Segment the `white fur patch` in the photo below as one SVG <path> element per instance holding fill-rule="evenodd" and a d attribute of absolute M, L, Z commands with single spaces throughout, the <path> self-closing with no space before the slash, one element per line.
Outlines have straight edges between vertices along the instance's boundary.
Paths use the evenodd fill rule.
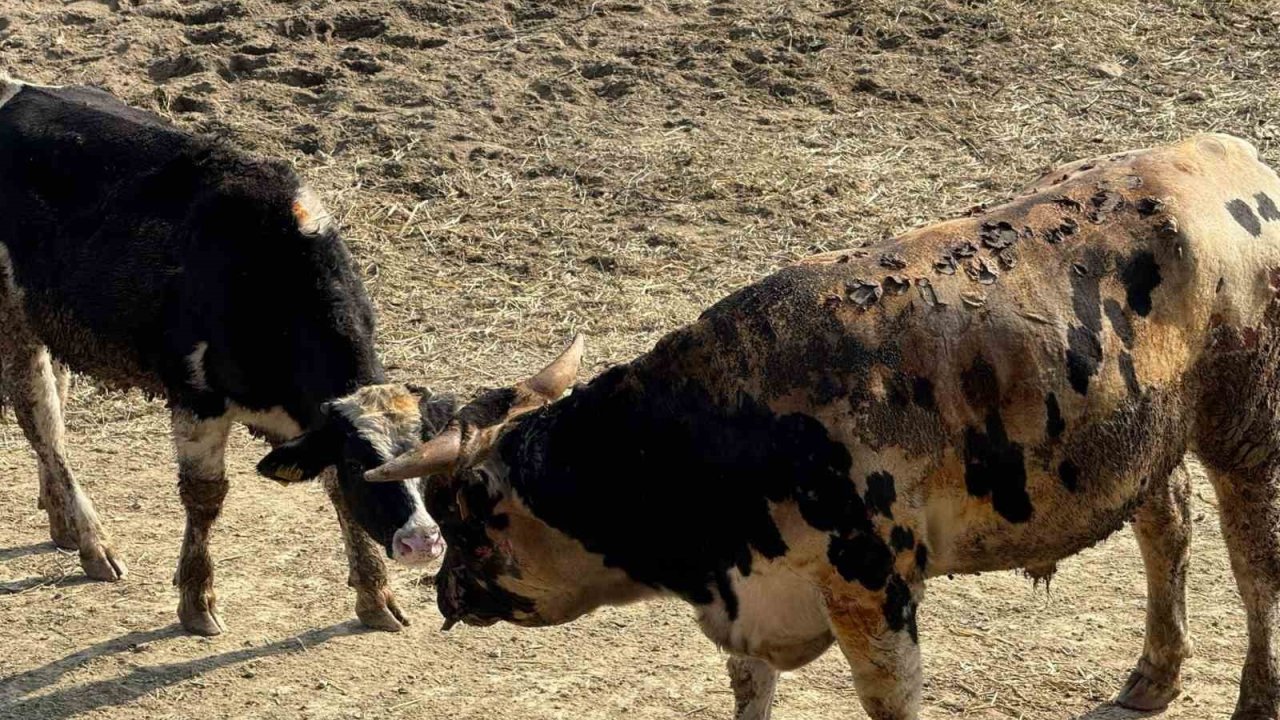
<path fill-rule="evenodd" d="M 0 71 L 0 108 L 4 105 L 21 91 L 24 87 L 35 87 L 56 89 L 64 86 L 46 85 L 18 80 Z"/>
<path fill-rule="evenodd" d="M 198 390 L 206 391 L 210 390 L 205 372 L 203 360 L 208 348 L 208 343 L 203 341 L 198 343 L 193 351 L 187 356 L 186 361 L 189 372 L 189 380 L 192 387 Z"/>
<path fill-rule="evenodd" d="M 180 411 L 173 413 L 172 424 L 173 434 L 179 462 L 189 471 L 196 473 L 197 477 L 206 478 L 217 477 L 224 472 L 225 448 L 231 421 L 225 416 L 202 420 L 185 411 Z"/>
<path fill-rule="evenodd" d="M 303 185 L 299 188 L 292 205 L 292 212 L 297 220 L 299 229 L 305 236 L 316 236 L 321 234 L 332 226 L 332 217 L 319 198 L 309 187 Z"/>
<path fill-rule="evenodd" d="M 792 669 L 806 664 L 826 649 L 832 641 L 829 623 L 820 593 L 812 582 L 777 563 L 765 561 L 757 557 L 750 575 L 744 578 L 735 568 L 728 574 L 739 604 L 737 618 L 730 621 L 722 600 L 699 609 L 699 622 L 707 636 L 733 653 L 766 660 L 778 669 Z"/>
<path fill-rule="evenodd" d="M 275 407 L 261 411 L 247 409 L 232 403 L 228 413 L 232 419 L 254 429 L 259 430 L 277 438 L 286 440 L 296 438 L 302 433 L 302 429 L 298 422 L 281 407 Z"/>

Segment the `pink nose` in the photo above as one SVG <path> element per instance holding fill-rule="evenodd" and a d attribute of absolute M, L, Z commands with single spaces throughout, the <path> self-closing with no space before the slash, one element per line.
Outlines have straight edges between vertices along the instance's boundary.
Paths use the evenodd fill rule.
<path fill-rule="evenodd" d="M 435 559 L 444 553 L 444 543 L 437 527 L 423 529 L 416 529 L 407 533 L 397 533 L 394 543 L 395 553 L 398 560 L 410 562 Z"/>

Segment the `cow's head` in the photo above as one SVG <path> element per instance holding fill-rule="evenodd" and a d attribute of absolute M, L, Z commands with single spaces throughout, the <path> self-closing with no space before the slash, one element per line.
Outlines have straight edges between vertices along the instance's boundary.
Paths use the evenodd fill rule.
<path fill-rule="evenodd" d="M 286 483 L 311 480 L 333 467 L 337 484 L 354 521 L 384 547 L 389 557 L 408 565 L 423 565 L 442 556 L 446 547 L 438 526 L 427 510 L 419 480 L 372 485 L 362 479 L 365 472 L 414 447 L 443 428 L 457 407 L 453 399 L 402 385 L 371 385 L 325 405 L 318 423 L 298 437 L 275 448 L 257 465 L 260 474 Z"/>
<path fill-rule="evenodd" d="M 539 519 L 513 487 L 504 449 L 522 441 L 520 433 L 511 434 L 529 414 L 558 399 L 576 378 L 584 343 L 579 336 L 558 358 L 540 372 L 510 388 L 483 391 L 458 411 L 444 430 L 423 444 L 366 475 L 372 485 L 415 477 L 427 477 L 426 502 L 432 514 L 440 523 L 449 546 L 437 578 L 438 604 L 449 628 L 458 621 L 481 626 L 503 620 L 526 626 L 559 624 L 573 619 L 602 604 L 628 601 L 636 596 L 637 588 L 620 570 L 606 568 L 600 556 L 589 552 L 577 541 Z"/>

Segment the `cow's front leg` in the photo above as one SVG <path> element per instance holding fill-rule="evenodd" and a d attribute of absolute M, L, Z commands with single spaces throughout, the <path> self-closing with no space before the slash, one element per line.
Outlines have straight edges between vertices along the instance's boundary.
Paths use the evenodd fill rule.
<path fill-rule="evenodd" d="M 770 720 L 772 703 L 780 673 L 764 660 L 734 655 L 728 659 L 728 668 L 735 700 L 735 720 Z"/>
<path fill-rule="evenodd" d="M 349 568 L 348 583 L 357 593 L 356 610 L 357 616 L 366 627 L 396 633 L 411 623 L 398 606 L 387 582 L 387 570 L 380 549 L 351 516 L 346 500 L 339 487 L 336 473 L 330 470 L 323 475 L 323 483 L 337 514 L 345 546 Z"/>
<path fill-rule="evenodd" d="M 870 590 L 857 583 L 840 584 L 825 591 L 829 619 L 839 645 L 850 664 L 860 702 L 872 720 L 915 720 L 919 714 L 922 677 L 916 626 L 916 608 L 923 591 L 922 581 L 910 584 L 894 573 L 883 588 Z"/>
<path fill-rule="evenodd" d="M 173 581 L 179 591 L 178 617 L 183 627 L 191 633 L 204 636 L 218 635 L 226 629 L 217 614 L 213 564 L 208 549 L 209 534 L 220 512 L 228 487 L 224 460 L 225 448 L 230 428 L 230 420 L 227 416 L 200 418 L 189 411 L 178 409 L 173 412 L 172 425 L 179 469 L 179 491 L 186 515 L 186 527 L 178 567 Z"/>
<path fill-rule="evenodd" d="M 1149 711 L 1165 708 L 1179 693 L 1181 688 L 1180 672 L 1183 661 L 1192 654 L 1187 631 L 1185 603 L 1185 589 L 1192 532 L 1189 503 L 1190 478 L 1185 464 L 1180 464 L 1166 481 L 1153 484 L 1135 516 L 1133 527 L 1143 557 L 1147 582 L 1147 614 L 1144 652 L 1116 700 L 1117 704 L 1134 710 Z"/>

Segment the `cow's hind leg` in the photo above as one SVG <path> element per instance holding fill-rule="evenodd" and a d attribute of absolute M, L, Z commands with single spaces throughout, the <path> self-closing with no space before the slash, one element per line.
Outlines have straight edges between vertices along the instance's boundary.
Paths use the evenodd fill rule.
<path fill-rule="evenodd" d="M 1153 485 L 1136 514 L 1133 526 L 1143 558 L 1147 582 L 1147 614 L 1144 652 L 1115 702 L 1124 707 L 1141 711 L 1151 711 L 1166 707 L 1181 691 L 1181 664 L 1192 652 L 1187 632 L 1185 602 L 1185 589 L 1192 531 L 1189 513 L 1190 477 L 1185 464 L 1180 464 L 1166 479 Z"/>
<path fill-rule="evenodd" d="M 51 497 L 58 484 L 56 478 L 57 469 L 40 458 L 38 462 L 40 489 L 38 508 L 47 511 L 58 506 L 56 496 Z M 50 534 L 56 546 L 65 549 L 78 549 L 78 540 L 73 526 L 61 512 L 56 515 L 50 514 Z M 59 411 L 65 419 L 65 410 L 69 386 L 70 374 L 65 365 L 54 361 L 52 364 Z"/>
<path fill-rule="evenodd" d="M 386 567 L 379 548 L 351 516 L 344 497 L 338 485 L 335 473 L 329 471 L 324 474 L 324 486 L 335 508 L 343 537 L 349 566 L 348 585 L 357 592 L 356 612 L 358 617 L 365 626 L 374 629 L 395 632 L 410 624 L 408 619 L 398 606 L 388 586 Z"/>
<path fill-rule="evenodd" d="M 177 571 L 173 580 L 180 593 L 178 615 L 182 626 L 191 633 L 206 636 L 219 635 L 225 628 L 218 616 L 213 580 L 214 572 L 208 546 L 211 529 L 220 512 L 228 487 L 224 462 L 224 452 L 230 429 L 230 419 L 225 416 L 203 419 L 179 408 L 173 412 L 172 424 L 179 469 L 179 492 L 186 514 L 186 527 Z"/>
<path fill-rule="evenodd" d="M 1248 644 L 1234 720 L 1256 720 L 1280 718 L 1280 670 L 1274 626 L 1280 601 L 1280 299 L 1270 305 L 1264 325 L 1256 333 L 1225 326 L 1217 328 L 1209 346 L 1216 351 L 1205 358 L 1198 369 L 1200 389 L 1196 406 L 1195 451 L 1205 465 L 1217 495 L 1221 524 L 1237 585 L 1246 613 Z"/>
<path fill-rule="evenodd" d="M 728 659 L 728 668 L 735 700 L 735 720 L 769 720 L 779 675 L 778 671 L 765 661 L 753 658 L 734 655 Z"/>
<path fill-rule="evenodd" d="M 49 515 L 51 537 L 59 547 L 78 550 L 80 561 L 86 575 L 97 580 L 117 580 L 128 574 L 125 565 L 114 554 L 91 501 L 75 479 L 66 458 L 65 433 L 57 378 L 47 349 L 13 328 L 3 345 L 3 377 L 8 396 L 23 432 L 37 454 L 41 484 L 40 505 Z"/>

